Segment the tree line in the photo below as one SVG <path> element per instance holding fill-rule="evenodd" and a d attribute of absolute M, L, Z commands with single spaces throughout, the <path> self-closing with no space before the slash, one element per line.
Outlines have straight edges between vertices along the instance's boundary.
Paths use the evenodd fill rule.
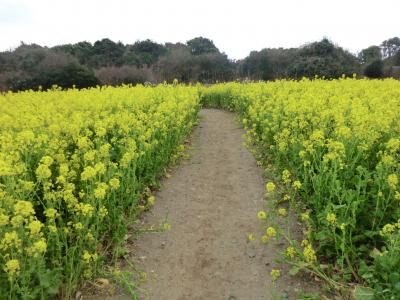
<path fill-rule="evenodd" d="M 44 47 L 34 44 L 23 44 L 11 51 L 0 52 L 0 90 L 48 89 L 55 85 L 65 88 L 73 87 L 82 88 L 99 85 L 111 85 L 147 83 L 171 82 L 175 79 L 186 83 L 193 82 L 211 83 L 236 80 L 271 80 L 285 78 L 299 79 L 303 77 L 311 77 L 337 78 L 343 75 L 350 76 L 355 74 L 372 78 L 378 78 L 397 75 L 392 73 L 394 66 L 400 66 L 400 39 L 396 37 L 383 41 L 380 46 L 375 45 L 364 49 L 355 55 L 326 39 L 304 45 L 298 48 L 267 48 L 260 51 L 253 51 L 243 60 L 232 60 L 217 48 L 212 40 L 202 37 L 197 37 L 184 43 L 170 43 L 160 44 L 150 40 L 138 41 L 133 44 L 125 44 L 107 39 L 98 40 L 93 44 L 85 41 L 72 44 L 59 45 L 54 47 Z"/>

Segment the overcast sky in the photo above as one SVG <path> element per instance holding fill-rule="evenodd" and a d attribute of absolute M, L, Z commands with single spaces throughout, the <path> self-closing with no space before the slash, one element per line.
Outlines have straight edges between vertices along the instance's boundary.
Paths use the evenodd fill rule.
<path fill-rule="evenodd" d="M 73 43 L 85 40 L 91 42 L 107 37 L 115 41 L 129 43 L 148 38 L 158 42 L 184 42 L 196 36 L 208 37 L 214 41 L 217 47 L 231 58 L 237 59 L 245 57 L 250 51 L 270 47 L 296 47 L 308 42 L 318 40 L 325 36 L 348 50 L 355 52 L 394 36 L 400 36 L 400 0 L 248 0 L 244 1 L 232 0 L 106 0 L 0 0 L 0 51 L 16 47 L 21 41 L 49 46 L 65 43 Z"/>

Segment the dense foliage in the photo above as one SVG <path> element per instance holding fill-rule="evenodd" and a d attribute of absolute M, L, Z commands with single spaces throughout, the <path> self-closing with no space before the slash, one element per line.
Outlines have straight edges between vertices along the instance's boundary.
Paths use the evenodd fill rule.
<path fill-rule="evenodd" d="M 292 207 L 299 209 L 299 218 L 307 228 L 302 244 L 291 240 L 286 256 L 296 269 L 307 269 L 324 276 L 329 276 L 331 284 L 347 282 L 355 282 L 368 285 L 373 291 L 375 299 L 400 299 L 400 181 L 400 85 L 399 81 L 389 79 L 382 81 L 343 79 L 330 81 L 305 79 L 300 81 L 281 81 L 245 84 L 233 83 L 215 85 L 202 91 L 201 101 L 204 105 L 225 108 L 239 113 L 252 141 L 259 146 L 264 160 L 277 166 L 280 179 L 267 185 L 267 190 L 273 191 L 276 185 L 280 187 L 281 197 L 277 203 L 291 199 Z M 266 238 L 275 235 L 275 229 L 269 227 Z"/>
<path fill-rule="evenodd" d="M 122 243 L 127 231 L 126 215 L 132 217 L 154 201 L 154 197 L 145 188 L 154 184 L 157 175 L 180 150 L 196 119 L 198 107 L 197 88 L 173 86 L 142 87 L 98 88 L 82 90 L 71 89 L 66 91 L 55 89 L 45 92 L 25 92 L 0 94 L 0 296 L 11 299 L 47 299 L 52 295 L 59 294 L 69 300 L 81 279 L 94 277 L 105 255 Z"/>
<path fill-rule="evenodd" d="M 363 50 L 356 56 L 326 39 L 291 49 L 276 48 L 253 51 L 244 59 L 236 61 L 229 59 L 225 53 L 221 52 L 211 40 L 203 37 L 197 37 L 184 43 L 171 43 L 161 44 L 148 40 L 138 41 L 131 45 L 104 39 L 92 43 L 84 42 L 56 46 L 51 48 L 23 44 L 14 50 L 0 53 L 0 90 L 23 90 L 31 88 L 37 89 L 40 84 L 44 88 L 56 84 L 62 87 L 81 87 L 101 85 L 117 85 L 123 83 L 160 83 L 164 81 L 172 83 L 175 78 L 182 82 L 194 82 L 211 83 L 238 80 L 272 80 L 286 78 L 300 79 L 304 77 L 312 78 L 316 76 L 328 78 L 338 78 L 344 75 L 356 74 L 376 78 L 388 76 L 397 76 L 392 67 L 399 66 L 400 43 L 397 37 L 385 41 L 379 46 L 372 46 Z"/>

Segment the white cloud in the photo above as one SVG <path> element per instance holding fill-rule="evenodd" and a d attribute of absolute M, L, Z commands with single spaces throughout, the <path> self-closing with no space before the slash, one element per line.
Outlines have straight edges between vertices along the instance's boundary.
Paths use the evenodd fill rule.
<path fill-rule="evenodd" d="M 400 2 L 396 0 L 367 1 L 345 0 L 328 1 L 316 0 L 249 0 L 245 1 L 229 0 L 205 0 L 201 1 L 165 0 L 132 1 L 124 0 L 103 1 L 97 0 L 15 0 L 0 0 L 0 50 L 4 50 L 18 45 L 20 41 L 51 46 L 62 43 L 70 43 L 86 40 L 91 42 L 106 37 L 116 41 L 120 40 L 125 43 L 131 43 L 139 39 L 149 38 L 159 42 L 183 42 L 198 35 L 212 38 L 219 48 L 233 58 L 243 58 L 252 50 L 257 50 L 267 47 L 296 47 L 302 44 L 320 39 L 325 36 L 342 46 L 354 52 L 373 44 L 378 44 L 385 39 L 399 35 L 400 19 L 397 14 L 400 9 Z M 5 13 L 8 18 L 1 17 Z"/>

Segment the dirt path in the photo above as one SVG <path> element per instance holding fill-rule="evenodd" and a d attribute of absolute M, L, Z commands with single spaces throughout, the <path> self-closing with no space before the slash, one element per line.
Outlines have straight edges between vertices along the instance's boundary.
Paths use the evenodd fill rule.
<path fill-rule="evenodd" d="M 163 181 L 160 191 L 156 193 L 156 204 L 144 219 L 145 227 L 158 226 L 168 215 L 168 221 L 171 225 L 171 230 L 163 233 L 148 233 L 141 235 L 132 250 L 137 258 L 138 267 L 148 274 L 147 282 L 141 287 L 148 291 L 149 298 L 153 300 L 237 299 L 250 300 L 271 299 L 272 284 L 268 274 L 274 264 L 275 250 L 265 246 L 258 241 L 247 242 L 247 233 L 253 233 L 260 238 L 264 229 L 256 217 L 257 212 L 263 208 L 264 181 L 252 155 L 242 144 L 243 131 L 234 120 L 234 115 L 224 111 L 212 109 L 203 109 L 200 114 L 201 121 L 199 126 L 194 130 L 190 158 L 179 165 L 170 178 Z M 283 287 L 287 284 L 292 287 L 298 286 L 289 278 L 282 278 L 277 290 L 291 292 Z"/>

